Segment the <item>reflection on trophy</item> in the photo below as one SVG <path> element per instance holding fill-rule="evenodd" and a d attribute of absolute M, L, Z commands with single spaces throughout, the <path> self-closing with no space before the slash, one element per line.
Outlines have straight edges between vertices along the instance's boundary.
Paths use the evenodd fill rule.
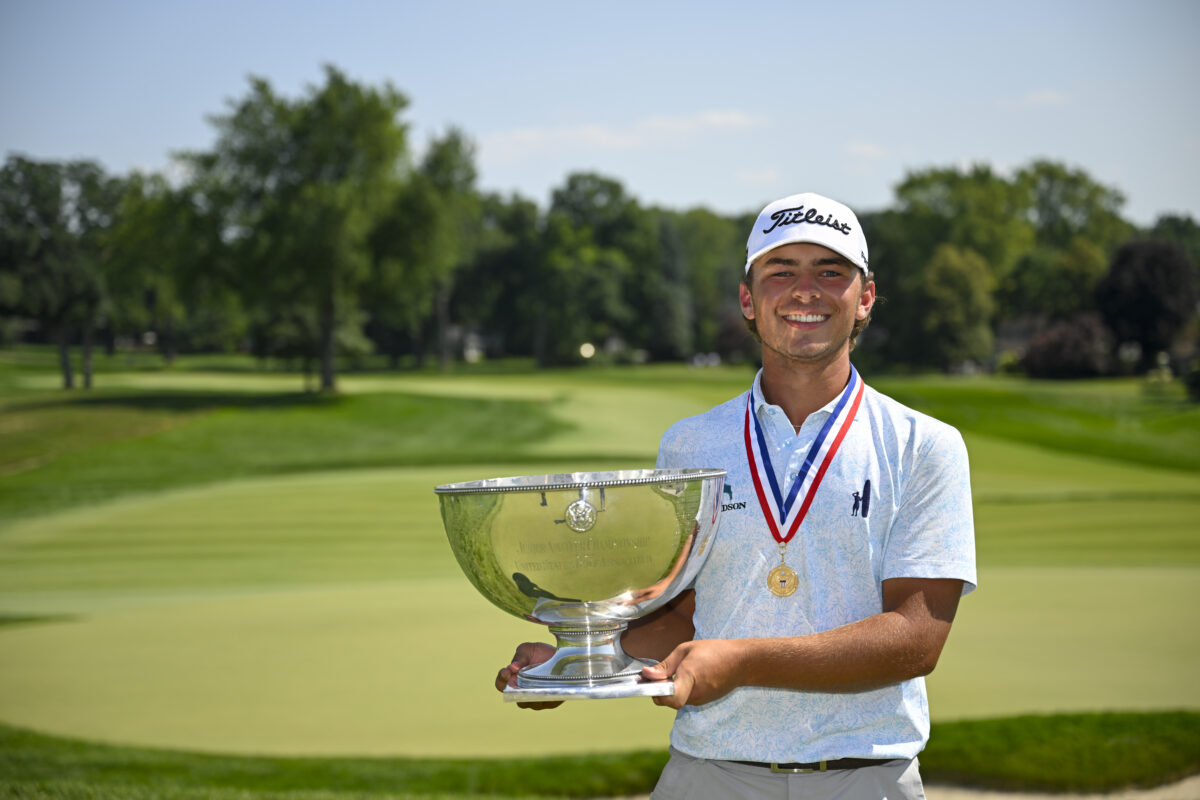
<path fill-rule="evenodd" d="M 507 701 L 669 695 L 674 691 L 671 681 L 644 682 L 640 670 L 655 663 L 630 657 L 621 648 L 620 637 L 630 621 L 659 609 L 691 584 L 708 554 L 715 531 L 725 470 L 687 469 L 575 473 L 490 479 L 436 487 L 444 525 L 455 556 L 471 583 L 491 602 L 514 615 L 547 625 L 557 639 L 557 651 L 548 661 L 521 669 L 516 687 L 505 691 Z"/>

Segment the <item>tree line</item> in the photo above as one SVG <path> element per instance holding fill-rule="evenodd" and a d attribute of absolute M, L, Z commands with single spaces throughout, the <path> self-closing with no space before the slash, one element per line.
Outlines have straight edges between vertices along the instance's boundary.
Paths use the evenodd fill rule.
<path fill-rule="evenodd" d="M 210 150 L 176 154 L 174 180 L 153 172 L 111 176 L 92 161 L 44 162 L 10 154 L 0 174 L 0 342 L 35 341 L 58 345 L 64 386 L 73 387 L 71 348 L 82 347 L 82 384 L 90 386 L 92 349 L 137 340 L 164 353 L 246 351 L 265 359 L 287 359 L 318 375 L 323 391 L 336 388 L 336 364 L 375 352 L 396 368 L 465 359 L 528 356 L 541 365 L 573 364 L 589 358 L 614 360 L 753 359 L 736 300 L 746 233 L 758 209 L 737 215 L 644 206 L 615 179 L 592 173 L 568 174 L 543 209 L 529 199 L 480 191 L 473 145 L 466 132 L 450 128 L 416 155 L 404 114 L 409 101 L 396 87 L 362 85 L 327 66 L 323 82 L 290 99 L 259 78 L 213 122 L 217 139 Z M 1006 176 L 981 165 L 911 171 L 896 188 L 894 205 L 861 215 L 882 300 L 856 351 L 856 360 L 875 370 L 1017 369 L 1046 378 L 1144 372 L 1171 358 L 1180 370 L 1196 351 L 1200 226 L 1188 215 L 1163 215 L 1145 230 L 1122 218 L 1122 193 L 1060 163 L 1039 159 Z"/>

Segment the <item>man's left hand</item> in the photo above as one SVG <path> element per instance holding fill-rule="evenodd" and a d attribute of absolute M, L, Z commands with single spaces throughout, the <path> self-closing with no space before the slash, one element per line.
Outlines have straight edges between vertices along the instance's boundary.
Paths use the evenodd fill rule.
<path fill-rule="evenodd" d="M 738 640 L 709 639 L 685 642 L 677 647 L 658 665 L 644 669 L 641 676 L 648 680 L 674 679 L 674 694 L 652 698 L 655 704 L 678 709 L 685 705 L 699 705 L 719 699 L 737 687 L 742 646 Z"/>

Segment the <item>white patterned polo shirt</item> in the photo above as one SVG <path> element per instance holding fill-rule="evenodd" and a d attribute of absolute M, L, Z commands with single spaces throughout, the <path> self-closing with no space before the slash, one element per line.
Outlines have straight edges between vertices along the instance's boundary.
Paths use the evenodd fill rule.
<path fill-rule="evenodd" d="M 786 562 L 799 576 L 799 586 L 791 596 L 778 597 L 767 588 L 766 574 L 780 562 L 779 548 L 760 509 L 746 452 L 744 434 L 748 393 L 672 426 L 663 437 L 658 456 L 658 468 L 717 467 L 727 470 L 720 522 L 711 553 L 696 581 L 695 639 L 777 637 L 823 632 L 882 612 L 882 580 L 901 577 L 958 579 L 964 581 L 964 594 L 976 588 L 974 535 L 967 453 L 959 431 L 865 386 L 859 407 L 824 475 L 807 513 L 786 549 Z M 870 691 L 841 693 L 741 687 L 715 702 L 680 709 L 671 732 L 671 745 L 697 758 L 772 762 L 806 762 L 840 758 L 914 758 L 924 746 L 929 733 L 929 710 L 923 677 Z M 756 415 L 779 487 L 791 486 L 812 446 L 834 411 L 837 400 L 809 416 L 797 434 L 782 409 L 761 400 L 761 370 L 752 387 Z"/>

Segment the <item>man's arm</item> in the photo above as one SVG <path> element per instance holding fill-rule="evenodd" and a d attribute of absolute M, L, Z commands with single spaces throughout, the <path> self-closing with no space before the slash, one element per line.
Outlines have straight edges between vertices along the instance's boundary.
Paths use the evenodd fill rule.
<path fill-rule="evenodd" d="M 656 704 L 679 708 L 686 704 L 698 705 L 718 699 L 741 685 L 832 692 L 849 692 L 873 689 L 932 672 L 947 638 L 961 596 L 963 581 L 946 579 L 895 578 L 882 582 L 883 611 L 871 617 L 818 634 L 779 638 L 684 641 L 657 666 L 642 672 L 649 679 L 674 678 L 675 695 L 655 698 Z"/>

